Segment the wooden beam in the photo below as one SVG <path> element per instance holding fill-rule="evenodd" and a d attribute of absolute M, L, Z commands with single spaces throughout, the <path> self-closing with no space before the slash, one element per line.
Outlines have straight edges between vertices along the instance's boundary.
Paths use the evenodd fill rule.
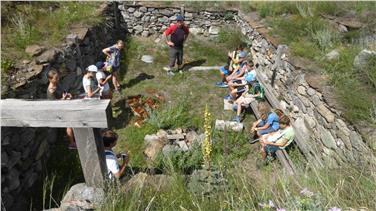
<path fill-rule="evenodd" d="M 108 122 L 107 111 L 110 100 L 88 99 L 66 100 L 53 100 L 33 101 L 14 99 L 1 100 L 1 126 L 18 127 L 50 127 L 54 128 L 63 127 L 92 128 L 108 128 Z"/>
<path fill-rule="evenodd" d="M 187 71 L 204 71 L 215 70 L 219 70 L 221 66 L 193 66 L 195 67 L 191 67 L 186 70 Z"/>
<path fill-rule="evenodd" d="M 78 149 L 79 156 L 84 176 L 87 185 L 93 187 L 104 187 L 107 172 L 107 168 L 105 159 L 105 155 L 103 143 L 99 133 L 99 129 L 85 128 L 73 128 L 76 142 Z"/>

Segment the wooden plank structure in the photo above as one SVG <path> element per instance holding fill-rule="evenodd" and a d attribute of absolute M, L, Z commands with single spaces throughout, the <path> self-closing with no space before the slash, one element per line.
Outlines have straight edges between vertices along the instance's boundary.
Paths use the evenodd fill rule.
<path fill-rule="evenodd" d="M 292 162 L 287 153 L 284 149 L 280 150 L 277 150 L 276 155 L 278 159 L 290 175 L 292 175 L 296 173 L 296 170 Z M 261 113 L 258 111 L 257 106 L 258 104 L 256 100 L 250 103 L 250 107 L 251 107 L 257 119 L 260 119 L 261 117 Z"/>
<path fill-rule="evenodd" d="M 43 127 L 60 128 L 73 127 L 75 138 L 86 184 L 93 187 L 104 187 L 107 170 L 103 143 L 99 135 L 99 128 L 108 128 L 108 122 L 109 106 L 110 100 L 88 99 L 72 100 L 62 101 L 64 100 L 50 101 L 32 101 L 16 99 L 6 99 L 1 101 L 1 127 Z"/>

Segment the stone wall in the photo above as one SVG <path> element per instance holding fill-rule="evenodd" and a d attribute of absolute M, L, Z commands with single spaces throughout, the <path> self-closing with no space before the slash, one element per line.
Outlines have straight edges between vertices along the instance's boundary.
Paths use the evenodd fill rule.
<path fill-rule="evenodd" d="M 104 15 L 106 20 L 103 24 L 91 27 L 83 26 L 72 26 L 71 31 L 73 33 L 67 36 L 63 44 L 54 48 L 47 48 L 43 46 L 29 46 L 26 51 L 33 59 L 21 61 L 16 65 L 16 70 L 12 72 L 8 86 L 3 86 L 7 91 L 2 93 L 2 98 L 35 99 L 45 99 L 48 84 L 47 75 L 48 71 L 52 69 L 60 70 L 61 74 L 60 83 L 65 89 L 74 94 L 80 94 L 82 85 L 82 70 L 89 65 L 94 64 L 102 57 L 101 49 L 113 44 L 120 36 L 124 37 L 125 32 L 121 28 L 115 29 L 115 22 L 111 3 L 103 5 L 99 12 L 100 15 Z M 2 172 L 1 170 L 2 198 L 4 205 L 7 210 L 17 210 L 24 209 L 29 203 L 25 194 L 28 189 L 30 189 L 36 180 L 41 179 L 42 165 L 47 160 L 51 148 L 56 141 L 64 141 L 56 138 L 56 129 L 40 128 L 18 128 L 2 127 L 1 130 L 2 157 L 1 162 Z"/>
<path fill-rule="evenodd" d="M 239 14 L 236 18 L 237 24 L 252 43 L 251 49 L 254 62 L 260 64 L 259 72 L 261 77 L 270 85 L 273 72 L 276 68 L 277 74 L 274 87 L 271 90 L 280 102 L 281 106 L 284 110 L 294 120 L 294 127 L 304 133 L 303 139 L 311 146 L 311 150 L 316 154 L 323 164 L 334 168 L 348 162 L 374 162 L 375 159 L 369 147 L 365 144 L 357 130 L 341 116 L 341 112 L 328 104 L 327 101 L 319 89 L 321 76 L 316 76 L 306 75 L 300 70 L 290 63 L 285 53 L 282 53 L 282 60 L 277 57 L 278 52 L 288 46 L 281 46 L 275 47 L 271 43 L 249 24 L 243 14 Z"/>
<path fill-rule="evenodd" d="M 16 128 L 6 127 L 1 129 L 1 182 L 2 186 L 1 193 L 4 206 L 10 210 L 16 210 L 29 205 L 28 202 L 27 195 L 31 193 L 28 192 L 33 185 L 40 177 L 44 161 L 49 157 L 49 146 L 53 144 L 56 140 L 56 129 L 38 128 Z"/>
<path fill-rule="evenodd" d="M 220 26 L 227 24 L 235 24 L 234 17 L 237 11 L 193 11 L 185 10 L 183 8 L 150 7 L 139 5 L 130 5 L 126 2 L 118 6 L 118 7 L 123 18 L 121 24 L 122 27 L 127 28 L 128 32 L 135 35 L 148 36 L 155 34 L 161 35 L 166 28 L 175 21 L 176 15 L 181 14 L 185 17 L 185 22 L 189 27 L 192 34 L 202 34 L 205 36 L 214 36 L 218 35 Z"/>

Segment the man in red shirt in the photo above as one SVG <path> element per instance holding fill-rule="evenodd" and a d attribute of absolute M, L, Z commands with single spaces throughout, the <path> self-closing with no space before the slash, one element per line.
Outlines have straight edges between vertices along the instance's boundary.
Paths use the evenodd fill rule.
<path fill-rule="evenodd" d="M 188 28 L 184 23 L 184 18 L 181 16 L 179 14 L 176 18 L 176 23 L 171 25 L 167 28 L 163 34 L 165 38 L 167 44 L 170 48 L 169 51 L 169 65 L 165 67 L 164 66 L 164 70 L 168 71 L 169 76 L 174 74 L 171 72 L 173 67 L 175 66 L 175 62 L 176 62 L 178 66 L 178 70 L 182 68 L 183 60 L 183 47 L 184 43 L 187 38 L 189 33 L 189 29 Z"/>

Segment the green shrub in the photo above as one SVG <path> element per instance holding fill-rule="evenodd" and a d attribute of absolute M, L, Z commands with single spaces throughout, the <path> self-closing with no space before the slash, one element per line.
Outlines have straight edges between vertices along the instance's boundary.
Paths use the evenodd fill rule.
<path fill-rule="evenodd" d="M 5 59 L 3 58 L 1 62 L 1 70 L 2 74 L 7 74 L 14 68 L 14 64 L 11 60 Z"/>
<path fill-rule="evenodd" d="M 152 112 L 148 120 L 148 123 L 157 128 L 166 129 L 188 126 L 190 118 L 188 111 L 188 107 L 186 102 L 182 101 L 183 102 L 179 103 L 175 106 L 169 105 L 165 106 L 153 111 Z"/>
<path fill-rule="evenodd" d="M 176 171 L 182 173 L 189 173 L 195 169 L 200 169 L 202 164 L 203 164 L 203 158 L 201 150 L 201 146 L 198 144 L 194 144 L 190 150 L 185 152 L 181 151 L 175 151 L 171 152 L 166 155 L 162 154 L 164 153 L 159 153 L 154 166 L 160 169 L 169 169 L 173 168 L 175 172 Z"/>
<path fill-rule="evenodd" d="M 227 47 L 231 49 L 235 49 L 238 45 L 243 44 L 245 43 L 246 39 L 245 37 L 240 30 L 237 29 L 237 30 L 230 29 L 226 27 L 221 29 L 217 38 L 217 42 L 222 43 Z"/>

